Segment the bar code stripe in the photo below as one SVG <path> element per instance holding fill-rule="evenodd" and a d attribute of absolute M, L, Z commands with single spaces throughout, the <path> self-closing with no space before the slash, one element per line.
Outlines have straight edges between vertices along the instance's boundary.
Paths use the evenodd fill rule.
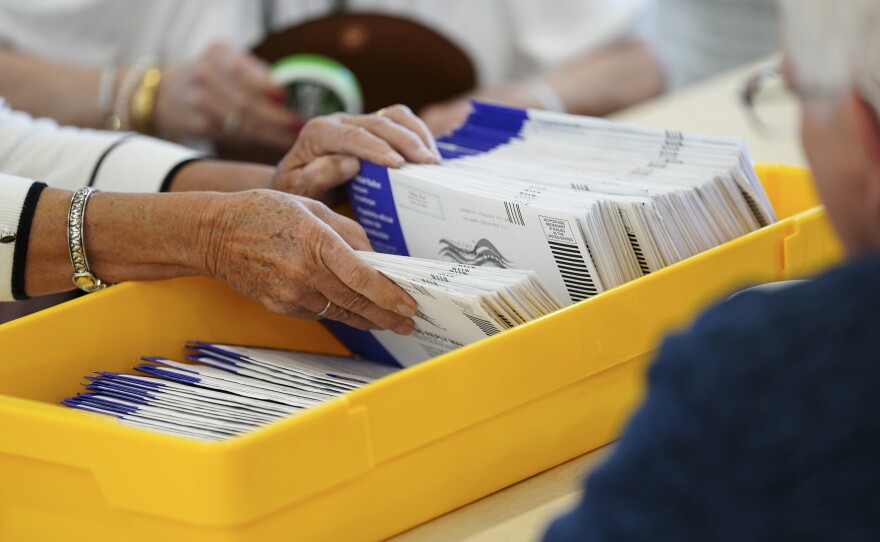
<path fill-rule="evenodd" d="M 583 259 L 574 245 L 568 245 L 552 241 L 548 241 L 552 253 L 567 290 L 573 302 L 577 302 L 597 294 L 598 290 L 590 275 Z"/>
<path fill-rule="evenodd" d="M 503 315 L 497 312 L 493 313 L 503 322 L 508 326 L 510 327 L 514 327 L 514 326 L 510 321 L 510 320 Z"/>
<path fill-rule="evenodd" d="M 496 326 L 490 322 L 484 319 L 475 317 L 471 315 L 465 314 L 465 316 L 469 319 L 482 330 L 485 335 L 490 336 L 494 335 L 500 332 Z"/>
<path fill-rule="evenodd" d="M 572 256 L 578 258 L 576 259 L 581 259 L 581 254 L 579 249 L 576 245 L 572 244 L 564 244 L 553 241 L 549 241 L 549 244 L 556 249 L 559 253 Z"/>
<path fill-rule="evenodd" d="M 525 226 L 525 223 L 522 214 L 520 205 L 516 203 L 504 202 L 504 205 L 507 216 L 509 222 L 516 225 Z"/>
<path fill-rule="evenodd" d="M 643 252 L 640 246 L 636 237 L 633 233 L 628 232 L 627 235 L 631 244 L 637 259 L 640 268 L 644 274 L 650 274 L 650 270 Z"/>
<path fill-rule="evenodd" d="M 764 216 L 759 207 L 756 201 L 744 190 L 740 189 L 740 191 L 754 217 L 758 223 L 762 227 L 768 225 L 768 221 L 764 219 Z"/>

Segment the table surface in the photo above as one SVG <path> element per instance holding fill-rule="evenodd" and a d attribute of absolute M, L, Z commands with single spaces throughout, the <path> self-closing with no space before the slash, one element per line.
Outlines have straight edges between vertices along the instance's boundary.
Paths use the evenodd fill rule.
<path fill-rule="evenodd" d="M 548 523 L 562 512 L 574 506 L 581 493 L 581 484 L 585 474 L 594 468 L 608 455 L 610 447 L 606 446 L 511 486 L 393 538 L 394 542 L 484 541 L 538 541 Z M 739 100 L 739 92 L 751 73 L 769 64 L 771 60 L 762 61 L 733 70 L 673 94 L 655 99 L 612 116 L 618 120 L 646 126 L 716 135 L 741 137 L 746 139 L 757 161 L 798 165 L 807 164 L 797 136 L 767 138 L 750 123 Z"/>

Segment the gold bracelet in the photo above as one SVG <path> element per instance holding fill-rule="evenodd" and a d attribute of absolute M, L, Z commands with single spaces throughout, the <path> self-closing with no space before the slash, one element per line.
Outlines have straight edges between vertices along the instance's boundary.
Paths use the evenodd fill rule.
<path fill-rule="evenodd" d="M 152 133 L 153 113 L 158 86 L 161 80 L 161 70 L 156 67 L 151 67 L 145 71 L 136 90 L 132 95 L 130 103 L 130 112 L 133 128 L 141 133 L 148 134 Z"/>

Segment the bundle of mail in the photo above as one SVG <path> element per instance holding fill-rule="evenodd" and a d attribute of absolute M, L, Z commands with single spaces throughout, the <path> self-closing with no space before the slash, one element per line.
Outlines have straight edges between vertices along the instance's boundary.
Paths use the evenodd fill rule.
<path fill-rule="evenodd" d="M 343 357 L 199 342 L 186 345 L 194 354 L 186 357 L 193 363 L 184 363 L 162 358 L 149 358 L 134 368 L 146 376 L 109 372 L 101 372 L 86 378 L 88 392 L 63 400 L 62 404 L 83 410 L 116 417 L 122 424 L 204 440 L 223 440 L 267 424 L 358 388 L 373 380 L 394 372 L 395 368 L 372 362 Z"/>
<path fill-rule="evenodd" d="M 78 409 L 114 416 L 123 424 L 205 440 L 222 440 L 246 432 L 358 388 L 403 366 L 417 363 L 555 311 L 563 306 L 532 272 L 482 267 L 366 252 L 360 255 L 416 299 L 418 306 L 413 333 L 405 338 L 388 331 L 361 332 L 340 324 L 340 339 L 347 336 L 344 330 L 361 335 L 353 343 L 362 359 L 200 342 L 189 343 L 188 363 L 150 356 L 133 368 L 144 375 L 102 372 L 86 377 L 86 391 L 61 403 Z"/>
<path fill-rule="evenodd" d="M 418 305 L 413 332 L 407 336 L 400 336 L 388 331 L 361 332 L 341 325 L 328 322 L 328 327 L 354 352 L 366 358 L 391 364 L 407 366 L 429 359 L 545 315 L 564 307 L 556 297 L 532 271 L 477 266 L 362 251 L 359 255 L 411 295 Z"/>
<path fill-rule="evenodd" d="M 775 221 L 775 214 L 753 168 L 753 162 L 744 141 L 638 127 L 594 118 L 478 104 L 464 126 L 438 143 L 445 160 L 441 165 L 409 165 L 394 170 L 366 163 L 350 187 L 350 198 L 358 219 L 377 251 L 476 265 L 533 270 L 563 304 L 574 303 L 714 247 Z"/>

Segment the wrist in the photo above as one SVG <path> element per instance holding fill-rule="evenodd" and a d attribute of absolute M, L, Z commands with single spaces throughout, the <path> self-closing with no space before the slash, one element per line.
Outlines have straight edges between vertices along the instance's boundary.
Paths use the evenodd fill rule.
<path fill-rule="evenodd" d="M 93 196 L 85 220 L 85 237 L 89 252 L 89 263 L 95 274 L 103 280 L 114 283 L 129 280 L 155 280 L 203 273 L 202 225 L 216 207 L 215 200 L 217 195 L 209 193 L 177 194 L 140 194 L 98 193 Z"/>
<path fill-rule="evenodd" d="M 193 252 L 196 256 L 195 265 L 199 274 L 206 276 L 220 278 L 220 263 L 231 233 L 236 214 L 235 207 L 236 198 L 228 194 L 213 194 L 200 210 L 193 225 L 195 245 Z"/>
<path fill-rule="evenodd" d="M 237 192 L 246 190 L 271 188 L 275 168 L 266 165 L 212 160 L 197 160 L 184 164 L 171 178 L 166 181 L 167 191 L 174 192 L 203 191 L 228 192 Z"/>

